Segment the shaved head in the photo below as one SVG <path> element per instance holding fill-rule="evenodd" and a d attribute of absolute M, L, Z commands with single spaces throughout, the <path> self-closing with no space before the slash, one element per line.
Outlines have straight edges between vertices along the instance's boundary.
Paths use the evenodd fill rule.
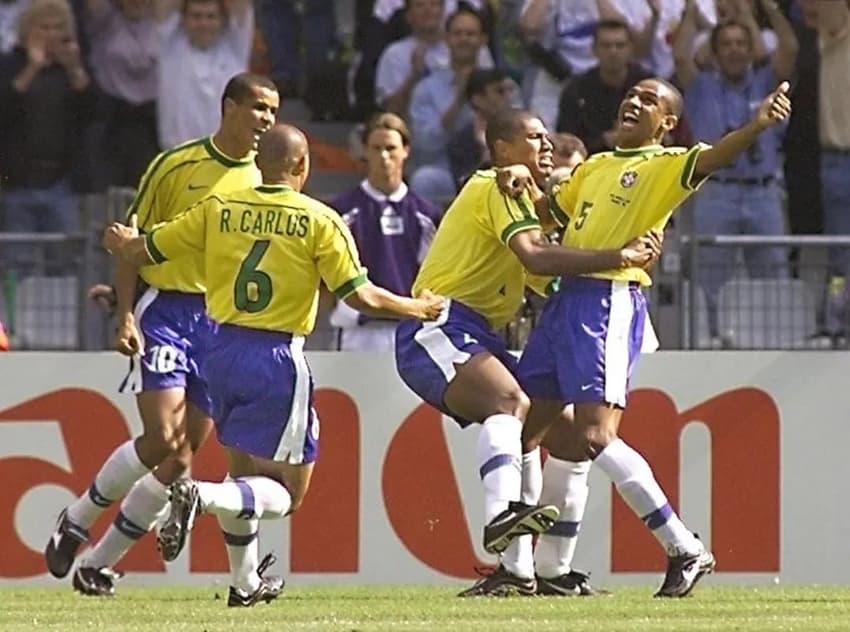
<path fill-rule="evenodd" d="M 302 131 L 293 126 L 282 124 L 277 124 L 261 135 L 258 145 L 258 164 L 262 170 L 280 170 L 288 172 L 308 153 L 308 142 Z"/>

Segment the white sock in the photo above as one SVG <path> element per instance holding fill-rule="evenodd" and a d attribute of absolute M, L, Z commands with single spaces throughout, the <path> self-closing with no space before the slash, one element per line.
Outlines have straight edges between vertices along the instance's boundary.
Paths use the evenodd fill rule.
<path fill-rule="evenodd" d="M 286 517 L 292 503 L 290 492 L 282 484 L 270 478 L 262 476 L 246 476 L 218 483 L 208 482 L 198 482 L 199 493 L 202 507 L 205 512 L 221 516 L 239 519 L 273 519 Z"/>
<path fill-rule="evenodd" d="M 559 519 L 550 530 L 540 535 L 534 553 L 534 559 L 537 575 L 547 578 L 554 578 L 570 572 L 578 536 L 586 505 L 589 491 L 588 476 L 591 465 L 590 461 L 574 462 L 557 459 L 550 455 L 543 468 L 543 488 L 540 499 L 540 504 L 552 504 L 558 507 L 560 511 Z"/>
<path fill-rule="evenodd" d="M 534 550 L 533 535 L 523 535 L 513 540 L 503 554 L 502 563 L 508 571 L 520 577 L 530 578 L 534 576 Z M 521 457 L 521 472 L 522 480 L 520 501 L 533 506 L 539 502 L 543 483 L 540 449 L 536 448 L 532 452 L 523 453 Z"/>
<path fill-rule="evenodd" d="M 497 414 L 487 418 L 482 425 L 477 447 L 477 461 L 479 465 L 479 472 L 484 488 L 485 512 L 485 522 L 488 523 L 497 515 L 508 508 L 508 502 L 520 499 L 522 484 L 521 461 L 521 437 L 522 423 L 518 418 L 505 414 Z"/>
<path fill-rule="evenodd" d="M 643 457 L 619 438 L 608 445 L 596 458 L 594 462 L 609 476 L 623 499 L 653 533 L 669 555 L 692 554 L 702 550 L 702 545 L 681 521 L 670 505 L 666 496 L 656 481 L 649 465 Z"/>
<path fill-rule="evenodd" d="M 168 489 L 150 472 L 141 478 L 132 488 L 122 502 L 120 511 L 104 535 L 80 562 L 80 566 L 97 568 L 114 567 L 140 538 L 152 529 L 168 507 Z"/>
<path fill-rule="evenodd" d="M 254 592 L 260 587 L 260 578 L 257 572 L 259 561 L 259 547 L 258 538 L 259 518 L 245 519 L 219 515 L 218 519 L 225 541 L 230 565 L 232 586 L 249 594 Z"/>
<path fill-rule="evenodd" d="M 139 459 L 132 439 L 117 448 L 103 464 L 90 488 L 67 508 L 67 515 L 70 521 L 86 529 L 90 528 L 104 510 L 116 500 L 123 497 L 138 480 L 150 471 Z"/>

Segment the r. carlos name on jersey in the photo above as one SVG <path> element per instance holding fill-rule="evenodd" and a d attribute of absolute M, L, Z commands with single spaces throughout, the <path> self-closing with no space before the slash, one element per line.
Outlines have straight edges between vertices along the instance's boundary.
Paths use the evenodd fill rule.
<path fill-rule="evenodd" d="M 220 212 L 219 225 L 221 233 L 239 232 L 249 234 L 286 236 L 303 238 L 308 234 L 310 223 L 310 216 L 305 213 L 293 213 L 278 209 L 254 209 L 250 208 L 240 209 L 223 208 Z"/>

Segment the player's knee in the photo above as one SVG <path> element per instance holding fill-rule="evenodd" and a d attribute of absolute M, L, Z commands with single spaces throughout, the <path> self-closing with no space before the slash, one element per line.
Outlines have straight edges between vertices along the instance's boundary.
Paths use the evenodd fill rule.
<path fill-rule="evenodd" d="M 501 412 L 514 416 L 523 421 L 525 420 L 530 409 L 531 403 L 529 397 L 521 389 L 517 389 L 504 396 L 500 404 Z"/>
<path fill-rule="evenodd" d="M 595 426 L 585 429 L 580 442 L 580 448 L 587 458 L 594 458 L 600 453 L 612 442 L 617 438 L 617 434 L 613 429 L 602 426 Z"/>
<path fill-rule="evenodd" d="M 146 446 L 148 450 L 158 456 L 160 461 L 173 454 L 177 455 L 186 441 L 185 432 L 179 428 L 172 428 L 164 426 L 159 427 L 146 432 L 144 437 Z"/>

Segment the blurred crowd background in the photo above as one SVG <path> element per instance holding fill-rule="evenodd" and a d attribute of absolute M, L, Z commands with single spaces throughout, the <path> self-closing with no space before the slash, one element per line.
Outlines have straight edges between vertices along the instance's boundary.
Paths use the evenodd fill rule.
<path fill-rule="evenodd" d="M 569 168 L 590 153 L 612 149 L 617 108 L 627 89 L 642 77 L 657 76 L 672 80 L 685 94 L 685 115 L 670 143 L 712 142 L 748 120 L 758 102 L 786 78 L 792 82 L 793 115 L 788 125 L 763 136 L 746 156 L 708 181 L 672 225 L 650 298 L 664 348 L 844 348 L 849 311 L 845 284 L 850 258 L 850 37 L 845 0 L 153 0 L 0 0 L 0 269 L 3 275 L 0 315 L 15 348 L 103 348 L 108 342 L 108 315 L 91 307 L 86 290 L 109 279 L 109 265 L 97 248 L 97 233 L 107 221 L 121 216 L 148 162 L 162 149 L 216 131 L 223 87 L 232 75 L 248 68 L 272 77 L 282 96 L 281 119 L 306 129 L 316 165 L 307 192 L 331 204 L 359 187 L 384 209 L 383 236 L 391 237 L 404 227 L 390 220 L 407 212 L 400 201 L 408 189 L 436 211 L 411 210 L 431 219 L 419 222 L 418 247 L 403 256 L 373 246 L 372 267 L 395 266 L 392 256 L 421 257 L 442 213 L 469 174 L 489 159 L 483 140 L 486 117 L 509 105 L 537 111 L 551 132 L 558 164 Z M 394 112 L 405 151 L 395 157 L 372 157 L 364 124 L 375 112 Z M 369 173 L 376 160 L 393 160 L 406 182 L 403 192 L 377 191 Z M 339 329 L 372 325 L 339 316 L 323 320 L 315 348 L 339 348 Z M 530 298 L 507 333 L 519 348 L 540 303 Z M 351 209 L 336 207 L 356 227 Z"/>

